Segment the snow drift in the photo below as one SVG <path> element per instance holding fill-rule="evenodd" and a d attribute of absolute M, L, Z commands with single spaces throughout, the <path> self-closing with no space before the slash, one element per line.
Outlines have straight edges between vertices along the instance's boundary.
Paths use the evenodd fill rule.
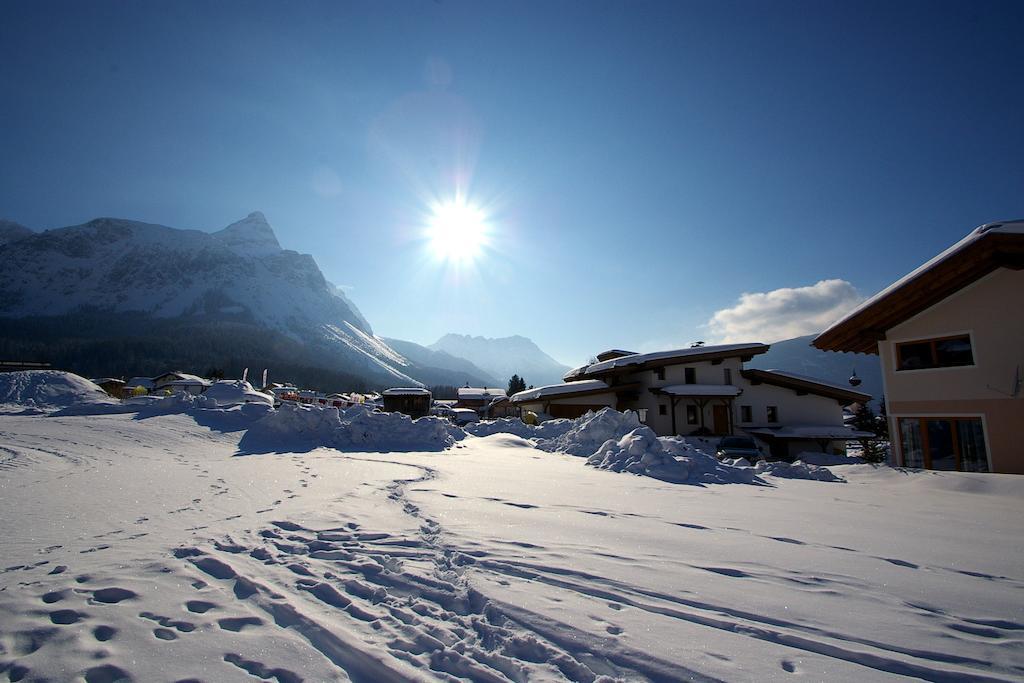
<path fill-rule="evenodd" d="M 239 443 L 240 452 L 254 453 L 328 447 L 344 451 L 439 451 L 448 448 L 465 436 L 463 430 L 438 417 L 423 417 L 415 420 L 401 413 L 375 412 L 364 406 L 356 406 L 343 410 L 332 407 L 309 406 L 287 402 L 276 410 L 269 411 L 251 426 Z"/>
<path fill-rule="evenodd" d="M 6 410 L 50 412 L 74 406 L 102 406 L 119 405 L 118 401 L 109 396 L 104 390 L 89 380 L 72 373 L 52 370 L 32 370 L 4 373 L 0 373 L 0 403 Z"/>

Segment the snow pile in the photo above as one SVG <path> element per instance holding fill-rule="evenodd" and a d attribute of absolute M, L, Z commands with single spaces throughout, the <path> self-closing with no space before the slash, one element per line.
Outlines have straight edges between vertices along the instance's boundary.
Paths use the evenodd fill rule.
<path fill-rule="evenodd" d="M 620 412 L 610 408 L 604 408 L 597 413 L 589 412 L 572 422 L 571 427 L 562 434 L 542 441 L 537 447 L 548 452 L 556 451 L 584 457 L 592 455 L 608 440 L 618 440 L 641 426 L 638 415 L 634 411 Z"/>
<path fill-rule="evenodd" d="M 537 439 L 552 439 L 563 435 L 574 426 L 575 421 L 567 419 L 555 419 L 546 421 L 538 425 L 528 425 L 518 418 L 500 418 L 470 424 L 463 427 L 466 433 L 476 436 L 488 436 L 499 433 L 508 433 L 522 438 Z"/>
<path fill-rule="evenodd" d="M 273 398 L 261 392 L 255 390 L 249 382 L 242 380 L 221 380 L 216 382 L 203 393 L 204 397 L 215 402 L 218 406 L 227 406 L 248 403 L 261 403 L 273 406 Z"/>
<path fill-rule="evenodd" d="M 799 461 L 793 463 L 781 462 L 769 462 L 761 460 L 752 470 L 760 475 L 764 474 L 787 479 L 805 479 L 829 482 L 844 482 L 844 479 L 836 475 L 827 468 Z"/>
<path fill-rule="evenodd" d="M 863 464 L 864 460 L 859 457 L 848 455 L 817 452 L 803 452 L 798 455 L 796 459 L 810 465 L 825 466 Z"/>
<path fill-rule="evenodd" d="M 749 468 L 731 467 L 719 462 L 716 458 L 686 445 L 679 440 L 658 437 L 650 427 L 642 426 L 631 431 L 619 439 L 609 439 L 587 460 L 587 464 L 604 470 L 640 474 L 675 483 L 753 483 L 756 479 L 756 472 Z"/>
<path fill-rule="evenodd" d="M 462 430 L 437 417 L 425 417 L 414 420 L 405 414 L 394 412 L 376 412 L 361 404 L 344 410 L 333 407 L 315 406 L 286 402 L 276 410 L 269 411 L 252 425 L 239 443 L 241 452 L 266 452 L 327 447 L 349 451 L 440 451 L 451 446 L 466 435 Z"/>
<path fill-rule="evenodd" d="M 499 433 L 506 433 L 525 438 L 535 438 L 538 427 L 532 425 L 528 425 L 518 418 L 501 418 L 493 420 L 482 421 L 465 425 L 463 428 L 466 433 L 480 437 L 489 436 Z"/>
<path fill-rule="evenodd" d="M 344 411 L 341 430 L 337 433 L 334 447 L 343 450 L 366 451 L 436 451 L 448 448 L 465 436 L 463 430 L 438 417 L 430 416 L 413 419 L 399 412 L 374 412 L 362 406 L 356 406 Z"/>
<path fill-rule="evenodd" d="M 90 381 L 73 373 L 51 370 L 31 370 L 4 373 L 0 373 L 0 406 L 6 406 L 11 410 L 35 412 L 47 412 L 64 409 L 75 408 L 83 410 L 83 414 L 96 407 L 117 406 L 119 402 L 112 398 L 97 385 Z"/>

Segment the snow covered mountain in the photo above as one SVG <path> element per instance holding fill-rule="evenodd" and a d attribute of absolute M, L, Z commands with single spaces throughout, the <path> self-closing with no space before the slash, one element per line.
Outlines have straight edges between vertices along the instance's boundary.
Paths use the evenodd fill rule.
<path fill-rule="evenodd" d="M 544 352 L 530 339 L 518 335 L 501 338 L 492 338 L 455 334 L 447 334 L 428 347 L 436 351 L 442 351 L 468 360 L 500 380 L 499 386 L 504 386 L 513 373 L 523 377 L 528 385 L 540 386 L 562 382 L 562 377 L 570 368 L 559 363 Z"/>
<path fill-rule="evenodd" d="M 452 383 L 456 387 L 467 383 L 473 386 L 501 387 L 507 385 L 507 380 L 503 382 L 499 379 L 468 360 L 455 356 L 444 351 L 438 351 L 412 342 L 389 338 L 382 338 L 386 343 L 420 368 L 435 368 L 448 375 L 452 375 L 463 378 Z"/>
<path fill-rule="evenodd" d="M 263 214 L 256 212 L 216 233 L 185 230 L 115 218 L 100 218 L 81 225 L 27 234 L 14 223 L 0 234 L 15 237 L 0 246 L 0 317 L 19 320 L 4 326 L 14 335 L 25 330 L 18 344 L 0 348 L 13 353 L 27 347 L 25 339 L 45 330 L 53 338 L 53 327 L 39 321 L 67 321 L 62 339 L 85 328 L 97 328 L 92 336 L 105 334 L 120 340 L 127 334 L 143 338 L 149 329 L 154 343 L 178 335 L 188 321 L 191 330 L 219 330 L 228 322 L 234 325 L 219 348 L 216 340 L 207 340 L 211 366 L 224 362 L 217 359 L 240 345 L 239 336 L 250 335 L 251 352 L 261 359 L 286 358 L 303 366 L 332 368 L 363 379 L 371 386 L 418 385 L 416 366 L 377 337 L 364 317 L 336 286 L 326 281 L 311 255 L 283 249 Z M 429 381 L 438 381 L 437 372 L 428 370 Z M 190 344 L 188 338 L 173 343 Z"/>
<path fill-rule="evenodd" d="M 817 334 L 772 343 L 769 352 L 755 357 L 746 365 L 753 368 L 768 369 L 776 369 L 812 377 L 846 387 L 849 378 L 855 370 L 862 382 L 856 389 L 869 394 L 873 397 L 872 406 L 877 410 L 879 400 L 883 393 L 881 370 L 878 357 L 874 355 L 830 352 L 822 351 L 811 346 L 810 342 Z"/>
<path fill-rule="evenodd" d="M 33 231 L 25 226 L 10 220 L 0 219 L 0 245 L 6 244 L 32 235 Z"/>

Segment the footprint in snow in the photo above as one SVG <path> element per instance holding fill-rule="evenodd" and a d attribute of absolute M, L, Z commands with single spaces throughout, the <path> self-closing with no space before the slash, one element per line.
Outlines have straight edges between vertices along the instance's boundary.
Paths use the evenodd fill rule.
<path fill-rule="evenodd" d="M 99 666 L 90 668 L 84 673 L 85 683 L 129 683 L 134 680 L 126 671 L 116 666 L 109 664 Z"/>
<path fill-rule="evenodd" d="M 85 614 L 71 609 L 66 609 L 64 610 L 57 610 L 49 614 L 50 620 L 53 624 L 62 625 L 67 625 L 76 623 L 86 616 Z"/>

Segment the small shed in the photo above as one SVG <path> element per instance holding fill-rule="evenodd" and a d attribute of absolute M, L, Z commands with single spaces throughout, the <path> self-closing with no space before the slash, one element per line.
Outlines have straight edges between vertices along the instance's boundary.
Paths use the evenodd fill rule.
<path fill-rule="evenodd" d="M 91 380 L 96 384 L 102 388 L 107 394 L 115 398 L 124 398 L 125 394 L 124 389 L 126 383 L 122 380 L 117 378 L 98 378 Z"/>
<path fill-rule="evenodd" d="M 415 418 L 423 417 L 430 413 L 432 396 L 430 391 L 424 388 L 414 387 L 410 388 L 393 388 L 383 391 L 384 410 L 388 412 L 400 412 Z"/>

